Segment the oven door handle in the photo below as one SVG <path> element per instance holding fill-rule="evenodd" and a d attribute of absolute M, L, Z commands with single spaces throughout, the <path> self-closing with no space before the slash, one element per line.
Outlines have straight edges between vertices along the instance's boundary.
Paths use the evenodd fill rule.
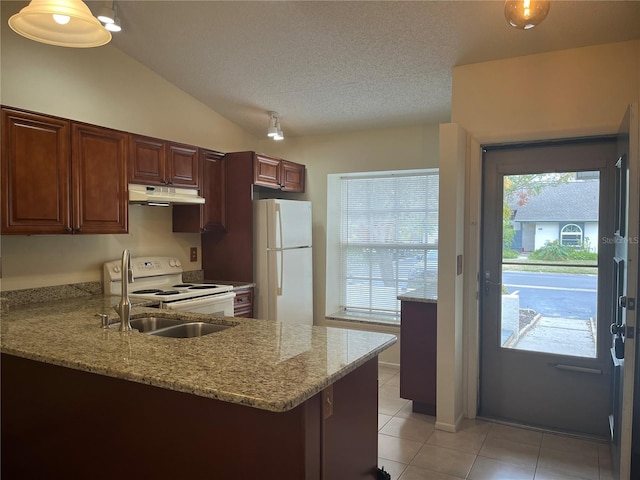
<path fill-rule="evenodd" d="M 189 311 L 184 307 L 194 307 L 206 304 L 210 304 L 215 305 L 229 300 L 233 301 L 236 295 L 234 292 L 229 292 L 213 295 L 205 296 L 163 303 L 163 308 L 170 309 L 181 309 L 185 311 Z"/>

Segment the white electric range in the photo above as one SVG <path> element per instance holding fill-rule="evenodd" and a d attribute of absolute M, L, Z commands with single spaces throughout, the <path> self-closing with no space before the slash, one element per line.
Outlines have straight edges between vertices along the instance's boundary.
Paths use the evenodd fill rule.
<path fill-rule="evenodd" d="M 234 316 L 234 302 L 235 294 L 231 285 L 186 283 L 182 280 L 183 269 L 181 263 L 178 259 L 171 257 L 139 257 L 131 259 L 134 281 L 129 284 L 129 298 L 157 301 L 157 308 L 227 316 Z M 104 293 L 111 295 L 121 295 L 122 284 L 121 259 L 104 263 L 103 272 Z"/>

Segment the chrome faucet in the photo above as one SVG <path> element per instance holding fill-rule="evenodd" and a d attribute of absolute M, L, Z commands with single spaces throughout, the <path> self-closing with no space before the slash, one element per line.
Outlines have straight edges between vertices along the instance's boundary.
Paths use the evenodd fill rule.
<path fill-rule="evenodd" d="M 131 305 L 129 298 L 129 282 L 134 282 L 133 272 L 129 250 L 125 249 L 122 254 L 121 271 L 122 289 L 121 300 L 118 307 L 118 313 L 121 320 L 120 331 L 128 331 L 133 330 L 130 323 Z"/>

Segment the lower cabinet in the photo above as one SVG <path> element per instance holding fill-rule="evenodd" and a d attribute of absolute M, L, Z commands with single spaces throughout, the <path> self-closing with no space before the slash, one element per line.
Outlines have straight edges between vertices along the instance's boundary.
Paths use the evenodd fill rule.
<path fill-rule="evenodd" d="M 1 363 L 2 407 L 2 479 L 85 479 L 99 480 L 152 478 L 156 480 L 194 479 L 375 480 L 377 469 L 377 356 L 298 406 L 286 412 L 274 412 L 197 396 L 3 354 Z"/>
<path fill-rule="evenodd" d="M 437 303 L 402 301 L 401 305 L 400 352 L 400 397 L 413 400 L 413 411 L 429 415 L 436 415 L 437 335 Z"/>
<path fill-rule="evenodd" d="M 253 288 L 235 289 L 236 296 L 234 300 L 234 317 L 252 318 L 254 317 L 253 300 Z"/>

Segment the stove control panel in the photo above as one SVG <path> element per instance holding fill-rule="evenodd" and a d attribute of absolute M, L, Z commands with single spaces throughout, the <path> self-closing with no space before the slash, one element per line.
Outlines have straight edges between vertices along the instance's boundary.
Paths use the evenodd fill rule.
<path fill-rule="evenodd" d="M 133 271 L 134 278 L 142 278 L 163 275 L 182 274 L 183 270 L 181 261 L 173 257 L 138 257 L 130 259 Z M 104 263 L 104 278 L 105 284 L 108 282 L 120 282 L 122 277 L 121 266 L 121 260 L 119 259 Z"/>

